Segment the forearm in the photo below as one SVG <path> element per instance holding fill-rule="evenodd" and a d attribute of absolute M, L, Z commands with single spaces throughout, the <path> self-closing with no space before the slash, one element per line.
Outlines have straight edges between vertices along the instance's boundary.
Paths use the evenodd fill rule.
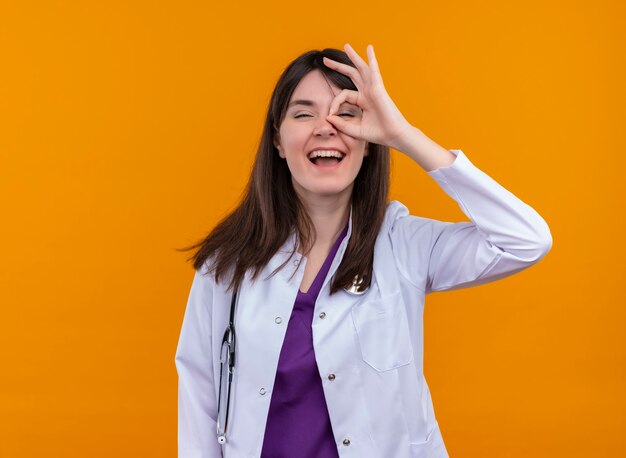
<path fill-rule="evenodd" d="M 399 138 L 392 147 L 397 150 L 409 156 L 428 172 L 443 167 L 451 165 L 454 161 L 456 157 L 454 154 L 442 147 L 428 137 L 420 130 L 413 126 L 409 127 L 404 135 Z"/>

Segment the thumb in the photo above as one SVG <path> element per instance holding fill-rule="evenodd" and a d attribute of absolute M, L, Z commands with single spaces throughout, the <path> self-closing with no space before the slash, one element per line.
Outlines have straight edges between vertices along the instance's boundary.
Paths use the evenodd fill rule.
<path fill-rule="evenodd" d="M 349 122 L 338 116 L 334 115 L 328 115 L 327 120 L 331 122 L 336 128 L 350 136 L 354 137 L 358 136 L 359 131 L 359 127 Z"/>

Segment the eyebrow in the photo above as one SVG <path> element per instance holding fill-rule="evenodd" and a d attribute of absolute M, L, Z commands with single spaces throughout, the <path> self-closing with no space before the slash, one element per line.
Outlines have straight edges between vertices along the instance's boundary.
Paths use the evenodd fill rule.
<path fill-rule="evenodd" d="M 306 99 L 296 99 L 298 100 L 294 100 L 288 104 L 288 108 L 297 105 L 309 106 L 313 106 L 313 107 L 317 105 L 314 101 Z M 346 101 L 339 106 L 347 105 L 345 104 L 349 105 L 353 105 Z"/>
<path fill-rule="evenodd" d="M 296 99 L 298 100 L 293 100 L 293 101 L 289 103 L 288 107 L 291 107 L 297 105 L 312 106 L 316 106 L 316 104 L 314 101 L 305 99 Z"/>

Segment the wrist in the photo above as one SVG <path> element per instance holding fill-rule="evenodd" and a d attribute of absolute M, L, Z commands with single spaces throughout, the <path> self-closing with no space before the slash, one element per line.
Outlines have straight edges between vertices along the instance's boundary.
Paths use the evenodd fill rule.
<path fill-rule="evenodd" d="M 412 159 L 428 172 L 438 168 L 451 165 L 455 160 L 456 156 L 452 153 L 439 145 L 427 136 L 418 128 L 412 126 L 404 132 L 402 136 L 399 136 L 393 147 Z"/>
<path fill-rule="evenodd" d="M 416 145 L 423 141 L 424 134 L 416 127 L 407 122 L 398 135 L 390 142 L 389 146 L 394 149 L 403 153 L 409 155 L 412 150 L 416 148 Z"/>

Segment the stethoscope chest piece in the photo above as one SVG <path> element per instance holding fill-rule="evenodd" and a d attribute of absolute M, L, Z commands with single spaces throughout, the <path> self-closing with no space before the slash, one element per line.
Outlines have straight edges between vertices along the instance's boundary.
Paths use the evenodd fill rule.
<path fill-rule="evenodd" d="M 357 274 L 354 278 L 351 286 L 347 288 L 344 288 L 344 292 L 345 291 L 350 294 L 357 295 L 362 295 L 366 293 L 369 288 L 368 286 L 367 288 L 360 290 L 361 286 L 364 281 L 363 277 Z"/>

